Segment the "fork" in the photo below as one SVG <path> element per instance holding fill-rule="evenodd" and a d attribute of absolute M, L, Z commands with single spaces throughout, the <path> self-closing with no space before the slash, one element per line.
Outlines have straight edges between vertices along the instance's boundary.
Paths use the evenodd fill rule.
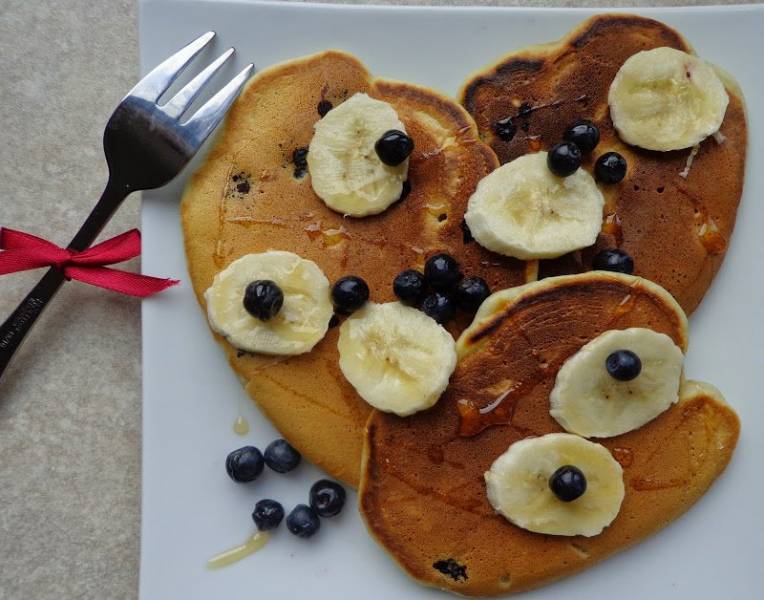
<path fill-rule="evenodd" d="M 216 36 L 211 30 L 197 38 L 153 69 L 127 94 L 114 111 L 105 128 L 103 143 L 109 171 L 108 181 L 98 202 L 68 246 L 70 250 L 83 251 L 91 245 L 127 196 L 134 191 L 158 188 L 166 184 L 180 173 L 221 120 L 254 69 L 252 63 L 242 70 L 183 123 L 181 119 L 192 103 L 212 77 L 235 52 L 232 47 L 211 63 L 163 105 L 158 104 L 159 99 L 188 65 Z M 63 271 L 54 267 L 49 270 L 0 327 L 0 378 L 12 357 L 43 311 L 66 280 Z"/>

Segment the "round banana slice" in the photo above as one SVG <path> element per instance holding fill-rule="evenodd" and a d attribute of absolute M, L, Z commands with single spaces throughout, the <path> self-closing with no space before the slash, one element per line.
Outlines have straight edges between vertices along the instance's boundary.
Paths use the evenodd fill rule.
<path fill-rule="evenodd" d="M 667 335 L 643 328 L 631 328 L 624 330 L 613 330 L 605 332 L 585 345 L 564 363 L 557 375 L 555 385 L 550 395 L 550 413 L 565 430 L 586 437 L 611 437 L 639 428 L 656 417 L 678 400 L 684 354 Z M 633 379 L 623 381 L 610 374 L 606 365 L 609 355 L 625 349 L 637 355 L 642 367 Z"/>
<path fill-rule="evenodd" d="M 488 500 L 497 512 L 519 527 L 538 533 L 569 536 L 580 535 L 590 537 L 598 534 L 616 518 L 625 494 L 622 468 L 605 447 L 571 434 L 555 433 L 535 438 L 527 438 L 514 443 L 496 459 L 485 476 Z M 552 491 L 550 479 L 563 466 L 574 466 L 585 476 L 585 492 L 573 501 L 563 501 Z"/>
<path fill-rule="evenodd" d="M 500 167 L 481 180 L 469 201 L 465 219 L 473 237 L 484 247 L 497 253 L 525 260 L 552 258 L 593 244 L 601 228 L 604 199 L 591 175 L 582 169 L 565 178 L 556 177 L 548 168 L 546 151 L 522 156 Z"/>
<path fill-rule="evenodd" d="M 268 251 L 263 253 L 249 254 L 237 259 L 216 275 L 211 286 L 205 291 L 208 319 L 212 329 L 224 336 L 231 344 L 240 349 L 257 353 L 279 355 L 293 355 L 309 352 L 324 336 L 333 313 L 329 282 L 324 274 L 316 264 L 293 253 L 284 251 Z M 284 298 L 282 307 L 272 319 L 263 321 L 252 316 L 244 307 L 243 300 L 246 287 L 255 280 L 273 280 L 283 292 Z"/>
<path fill-rule="evenodd" d="M 340 356 L 339 365 L 344 375 L 366 402 L 379 410 L 405 416 L 432 407 L 446 388 L 456 364 L 455 344 L 451 335 L 431 318 L 416 309 L 394 302 L 382 304 L 368 303 L 344 322 L 340 328 L 338 347 Z"/>
<path fill-rule="evenodd" d="M 711 65 L 697 57 L 669 47 L 662 47 L 633 54 L 620 68 L 610 87 L 608 99 L 612 121 L 620 136 L 627 143 L 650 150 L 667 151 L 692 147 L 720 129 L 729 99 L 723 83 Z"/>
<path fill-rule="evenodd" d="M 314 136 L 310 144 L 307 160 L 313 189 L 329 208 L 345 215 L 360 217 L 380 213 L 400 198 L 407 177 L 408 159 L 396 166 L 389 166 L 381 161 L 375 149 L 375 145 L 382 135 L 391 129 L 405 132 L 404 126 L 391 105 L 362 93 L 357 93 L 332 110 L 316 123 Z"/>

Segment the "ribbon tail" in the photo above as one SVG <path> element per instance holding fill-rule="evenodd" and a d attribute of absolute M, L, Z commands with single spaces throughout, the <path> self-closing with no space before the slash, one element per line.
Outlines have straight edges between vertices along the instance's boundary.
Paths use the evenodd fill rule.
<path fill-rule="evenodd" d="M 10 250 L 0 251 L 0 275 L 4 275 L 22 271 L 30 270 L 48 266 L 52 266 L 53 262 L 50 257 L 43 256 L 37 252 L 30 252 L 23 250 L 15 250 Z"/>
<path fill-rule="evenodd" d="M 143 298 L 154 295 L 180 283 L 178 280 L 158 278 L 151 276 L 123 271 L 106 267 L 87 267 L 67 266 L 64 272 L 68 278 L 123 294 Z"/>

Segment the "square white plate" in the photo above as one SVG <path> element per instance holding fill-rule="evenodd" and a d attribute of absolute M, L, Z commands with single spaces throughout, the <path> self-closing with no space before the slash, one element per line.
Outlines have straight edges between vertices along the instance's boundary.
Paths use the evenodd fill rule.
<path fill-rule="evenodd" d="M 183 279 L 184 284 L 143 304 L 144 393 L 142 554 L 140 587 L 142 600 L 289 598 L 330 599 L 352 597 L 375 599 L 445 597 L 408 579 L 366 533 L 351 496 L 341 517 L 324 524 L 319 535 L 308 541 L 295 539 L 283 527 L 263 551 L 224 570 L 207 571 L 204 564 L 211 555 L 242 542 L 253 529 L 250 514 L 256 500 L 268 496 L 282 501 L 287 509 L 306 500 L 308 487 L 321 474 L 306 464 L 286 477 L 267 472 L 253 485 L 235 485 L 223 471 L 227 452 L 248 442 L 262 447 L 278 435 L 247 398 L 211 336 L 191 290 L 185 266 L 178 211 L 182 179 L 164 190 L 143 195 L 144 272 Z M 750 110 L 750 143 L 746 186 L 735 233 L 725 265 L 691 323 L 691 346 L 686 365 L 687 376 L 716 383 L 742 417 L 743 431 L 738 450 L 727 472 L 689 513 L 651 539 L 581 574 L 524 596 L 535 600 L 557 598 L 569 600 L 616 597 L 622 600 L 683 598 L 704 599 L 749 599 L 757 597 L 760 564 L 764 551 L 761 460 L 764 455 L 764 407 L 761 391 L 764 290 L 761 252 L 764 221 L 764 121 L 760 107 L 764 106 L 764 6 L 647 10 L 639 13 L 661 19 L 684 33 L 700 54 L 732 71 L 744 90 Z M 219 36 L 201 63 L 230 45 L 237 47 L 236 65 L 221 76 L 221 81 L 251 60 L 259 67 L 334 46 L 356 53 L 376 75 L 408 80 L 454 94 L 465 75 L 515 48 L 556 39 L 594 11 L 484 8 L 449 9 L 214 2 L 199 0 L 143 0 L 140 13 L 141 68 L 143 72 L 204 31 L 214 29 Z M 244 439 L 232 433 L 232 423 L 241 409 L 253 428 Z"/>

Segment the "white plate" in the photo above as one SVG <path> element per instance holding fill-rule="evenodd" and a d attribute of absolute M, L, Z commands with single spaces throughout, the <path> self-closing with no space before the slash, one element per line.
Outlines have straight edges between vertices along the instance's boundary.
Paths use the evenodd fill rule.
<path fill-rule="evenodd" d="M 309 486 L 320 472 L 306 465 L 286 477 L 268 472 L 251 486 L 230 482 L 222 465 L 227 452 L 247 442 L 262 447 L 277 434 L 246 397 L 209 332 L 188 283 L 178 213 L 179 181 L 164 190 L 143 195 L 144 272 L 183 279 L 184 284 L 143 304 L 144 394 L 141 596 L 142 600 L 289 598 L 331 599 L 350 597 L 374 599 L 446 597 L 408 579 L 366 533 L 350 495 L 346 511 L 309 541 L 295 539 L 283 527 L 263 551 L 221 571 L 206 571 L 205 562 L 213 554 L 241 542 L 252 530 L 250 511 L 258 498 L 273 497 L 290 507 L 305 500 Z M 685 34 L 701 55 L 725 67 L 739 79 L 750 108 L 750 145 L 746 186 L 736 229 L 725 265 L 691 322 L 691 346 L 686 365 L 687 376 L 714 382 L 738 411 L 744 425 L 738 450 L 727 472 L 687 515 L 644 543 L 576 576 L 524 596 L 535 600 L 555 598 L 570 600 L 617 597 L 621 600 L 682 598 L 705 599 L 749 599 L 760 596 L 758 571 L 764 551 L 762 516 L 764 440 L 764 403 L 761 392 L 764 289 L 761 251 L 764 222 L 764 141 L 762 57 L 764 53 L 764 7 L 745 7 L 645 10 L 640 14 L 658 17 Z M 219 35 L 207 59 L 232 44 L 237 48 L 236 68 L 252 60 L 260 67 L 332 46 L 356 53 L 375 74 L 422 83 L 453 95 L 467 74 L 517 47 L 557 39 L 593 11 L 522 9 L 360 7 L 230 2 L 143 0 L 140 13 L 141 68 L 143 72 L 205 30 L 214 29 Z M 241 406 L 253 430 L 245 439 L 234 435 L 231 427 Z"/>

